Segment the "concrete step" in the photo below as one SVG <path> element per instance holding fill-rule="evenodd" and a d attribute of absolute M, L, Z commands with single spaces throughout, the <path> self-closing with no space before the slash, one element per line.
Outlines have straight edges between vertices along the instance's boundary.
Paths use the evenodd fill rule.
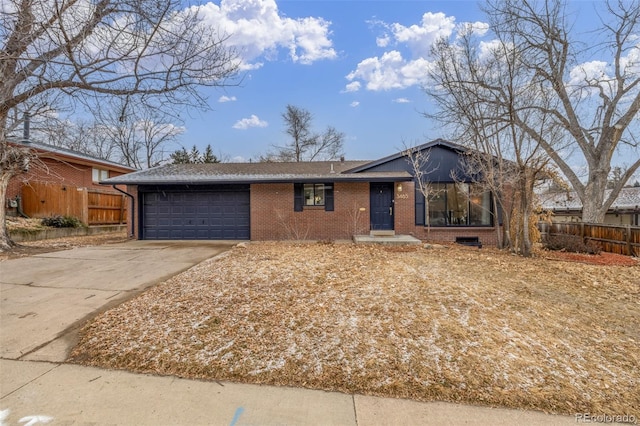
<path fill-rule="evenodd" d="M 370 236 L 373 237 L 392 236 L 396 235 L 394 230 L 371 230 L 370 232 Z"/>
<path fill-rule="evenodd" d="M 395 245 L 420 245 L 421 241 L 413 236 L 407 235 L 386 235 L 381 236 L 361 235 L 353 235 L 353 241 L 357 244 L 372 244 Z"/>

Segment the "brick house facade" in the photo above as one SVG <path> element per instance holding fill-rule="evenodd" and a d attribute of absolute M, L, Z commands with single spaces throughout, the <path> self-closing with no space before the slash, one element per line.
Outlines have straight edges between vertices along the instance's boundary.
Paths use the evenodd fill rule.
<path fill-rule="evenodd" d="M 8 202 L 6 207 L 8 214 L 17 214 L 16 209 L 10 201 L 19 198 L 24 200 L 27 195 L 37 199 L 43 205 L 49 203 L 54 204 L 51 200 L 47 200 L 43 188 L 50 186 L 72 191 L 89 189 L 98 192 L 119 194 L 116 190 L 100 185 L 99 181 L 104 179 L 113 178 L 135 171 L 136 169 L 113 162 L 93 157 L 82 153 L 67 149 L 36 142 L 24 142 L 11 142 L 12 144 L 33 150 L 37 156 L 26 173 L 11 178 L 8 184 L 6 198 Z M 25 213 L 30 216 L 39 217 L 38 210 L 26 204 L 23 208 Z M 59 214 L 63 215 L 67 212 L 63 211 L 50 211 L 49 214 Z"/>
<path fill-rule="evenodd" d="M 451 170 L 456 167 L 461 147 L 444 141 L 434 141 L 421 149 L 432 149 L 433 159 L 443 166 L 439 176 L 432 176 L 442 188 L 441 200 L 435 200 L 444 211 L 425 213 L 425 197 L 416 190 L 416 183 L 401 152 L 377 161 L 349 161 L 298 163 L 233 163 L 186 165 L 169 165 L 108 180 L 104 184 L 125 184 L 134 204 L 131 234 L 139 239 L 241 239 L 261 241 L 268 240 L 349 240 L 355 235 L 362 235 L 376 229 L 388 229 L 396 234 L 411 235 L 422 240 L 450 242 L 461 236 L 478 236 L 483 244 L 495 245 L 497 220 L 485 212 L 481 212 L 475 199 L 490 200 L 487 194 L 473 196 L 472 183 L 451 182 Z M 436 213 L 440 214 L 437 225 L 428 223 L 436 220 Z M 460 186 L 469 193 L 465 198 Z"/>

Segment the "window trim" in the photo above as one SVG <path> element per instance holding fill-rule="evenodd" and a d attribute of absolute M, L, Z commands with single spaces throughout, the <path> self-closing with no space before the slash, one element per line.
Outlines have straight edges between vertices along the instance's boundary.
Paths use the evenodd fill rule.
<path fill-rule="evenodd" d="M 92 167 L 92 182 L 97 183 L 109 178 L 109 170 L 107 169 L 102 169 L 98 167 Z M 97 174 L 97 178 L 96 180 L 96 176 Z"/>
<path fill-rule="evenodd" d="M 321 182 L 306 182 L 294 183 L 294 212 L 300 212 L 306 210 L 318 210 L 323 209 L 326 211 L 334 211 L 334 183 L 328 182 L 323 183 Z M 304 184 L 323 185 L 324 187 L 324 205 L 305 205 L 304 188 Z"/>

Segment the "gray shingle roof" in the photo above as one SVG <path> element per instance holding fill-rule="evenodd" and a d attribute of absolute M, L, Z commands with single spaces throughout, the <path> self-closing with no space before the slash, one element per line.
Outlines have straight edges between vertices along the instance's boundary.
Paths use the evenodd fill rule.
<path fill-rule="evenodd" d="M 69 149 L 55 146 L 35 141 L 15 140 L 10 140 L 10 143 L 24 147 L 48 152 L 82 160 L 114 167 L 121 169 L 126 169 L 132 171 L 137 169 L 126 165 L 112 161 L 99 158 L 94 156 Z"/>
<path fill-rule="evenodd" d="M 540 194 L 543 208 L 551 210 L 582 210 L 582 202 L 574 191 L 563 192 Z M 636 209 L 640 208 L 640 187 L 628 187 L 622 189 L 610 209 L 626 210 L 631 209 Z M 611 190 L 605 190 L 605 200 L 609 195 Z"/>
<path fill-rule="evenodd" d="M 170 164 L 108 179 L 100 183 L 109 185 L 118 184 L 140 185 L 145 184 L 201 184 L 224 183 L 263 183 L 321 181 L 363 181 L 400 180 L 411 180 L 411 175 L 406 172 L 362 173 L 343 173 L 346 171 L 367 164 L 367 161 L 324 161 L 322 162 L 274 162 L 240 163 L 188 164 Z"/>

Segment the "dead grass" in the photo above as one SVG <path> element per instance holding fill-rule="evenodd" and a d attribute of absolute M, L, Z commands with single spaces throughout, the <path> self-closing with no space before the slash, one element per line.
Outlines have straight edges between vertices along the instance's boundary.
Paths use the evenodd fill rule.
<path fill-rule="evenodd" d="M 69 361 L 82 364 L 185 377 L 295 386 L 421 400 L 442 400 L 531 409 L 568 414 L 580 412 L 640 415 L 640 267 L 601 266 L 541 259 L 525 259 L 496 251 L 453 247 L 434 250 L 345 245 L 254 243 L 245 248 L 236 247 L 224 258 L 206 261 L 108 312 L 102 314 L 84 328 L 79 345 L 73 351 Z"/>

